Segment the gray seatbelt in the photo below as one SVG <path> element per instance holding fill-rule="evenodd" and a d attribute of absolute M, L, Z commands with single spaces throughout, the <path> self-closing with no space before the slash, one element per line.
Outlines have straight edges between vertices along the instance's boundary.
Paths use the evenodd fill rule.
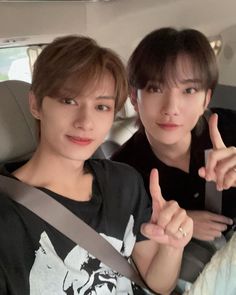
<path fill-rule="evenodd" d="M 217 190 L 215 182 L 211 181 L 206 181 L 205 186 L 205 209 L 206 209 L 217 214 L 221 214 L 222 212 L 222 192 Z M 205 164 L 207 159 L 207 158 L 210 150 L 206 150 L 205 153 Z"/>
<path fill-rule="evenodd" d="M 206 181 L 205 184 L 205 209 L 206 209 L 217 214 L 221 214 L 222 212 L 222 192 L 217 190 L 216 187 L 215 182 L 211 181 Z M 212 111 L 210 109 L 206 109 L 204 113 L 204 116 L 207 121 L 209 121 L 210 116 L 212 115 Z M 205 151 L 205 164 L 207 161 L 208 155 L 210 151 L 210 149 L 206 150 Z"/>
<path fill-rule="evenodd" d="M 138 274 L 123 256 L 107 241 L 94 230 L 60 203 L 42 191 L 38 189 L 12 178 L 0 175 L 0 190 L 13 200 L 19 203 L 37 215 L 63 234 L 86 250 L 95 257 L 114 270 L 134 282 L 141 287 L 146 288 L 141 278 Z"/>
<path fill-rule="evenodd" d="M 206 181 L 205 184 L 205 209 L 208 210 L 217 214 L 221 214 L 222 212 L 222 192 L 217 190 L 215 182 L 211 181 Z M 225 244 L 226 244 L 226 240 L 224 236 L 222 234 L 221 237 L 218 237 L 214 239 L 213 243 L 216 248 L 219 249 Z M 205 164 L 207 160 L 208 154 L 210 150 L 205 150 Z"/>

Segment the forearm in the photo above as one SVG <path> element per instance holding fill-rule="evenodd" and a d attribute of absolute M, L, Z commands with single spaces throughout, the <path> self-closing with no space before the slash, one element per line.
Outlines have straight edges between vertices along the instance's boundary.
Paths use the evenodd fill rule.
<path fill-rule="evenodd" d="M 149 287 L 153 290 L 162 294 L 167 293 L 173 290 L 176 284 L 178 277 L 181 265 L 183 249 L 179 249 L 169 246 L 160 245 L 159 249 L 157 253 L 154 257 L 147 271 L 145 276 L 145 280 Z"/>
<path fill-rule="evenodd" d="M 141 225 L 141 232 L 149 241 L 137 243 L 141 245 L 135 245 L 133 256 L 138 266 L 138 268 L 148 286 L 156 292 L 163 294 L 167 294 L 173 290 L 176 284 L 177 279 L 179 275 L 184 247 L 191 240 L 193 229 L 193 222 L 184 209 L 180 208 L 176 201 L 167 201 L 162 197 L 160 188 L 158 185 L 158 174 L 157 170 L 153 169 L 150 176 L 150 192 L 153 200 L 152 205 L 153 210 L 150 221 Z"/>

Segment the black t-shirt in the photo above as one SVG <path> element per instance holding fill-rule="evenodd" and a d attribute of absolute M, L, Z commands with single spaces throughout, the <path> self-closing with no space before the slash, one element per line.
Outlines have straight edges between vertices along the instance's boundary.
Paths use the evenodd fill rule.
<path fill-rule="evenodd" d="M 192 132 L 189 174 L 180 169 L 166 165 L 156 157 L 151 148 L 144 131 L 140 129 L 112 156 L 112 160 L 126 163 L 134 167 L 142 175 L 147 192 L 148 192 L 150 172 L 152 168 L 158 168 L 159 172 L 159 180 L 163 196 L 167 200 L 175 199 L 179 204 L 182 207 L 189 210 L 204 210 L 205 206 L 205 180 L 198 176 L 198 169 L 204 165 L 204 151 L 213 147 L 209 135 L 209 130 L 207 121 L 204 119 L 202 128 L 202 132 L 198 134 L 195 129 Z M 217 113 L 219 118 L 218 123 L 218 127 L 224 142 L 226 146 L 236 146 L 236 111 L 215 108 L 210 111 Z M 232 218 L 236 216 L 236 188 L 232 188 L 222 192 L 222 214 Z"/>
<path fill-rule="evenodd" d="M 94 294 L 139 294 L 136 286 L 132 286 L 130 281 L 109 268 L 90 254 L 84 249 L 74 243 L 30 211 L 1 193 L 0 204 L 0 295 L 29 295 Z M 90 160 L 85 163 L 94 176 L 91 201 L 80 202 L 61 196 L 49 190 L 42 188 L 48 195 L 57 200 L 87 223 L 106 239 L 124 256 L 128 258 L 131 254 L 135 243 L 144 239 L 139 230 L 142 223 L 148 221 L 151 213 L 150 203 L 144 188 L 141 176 L 132 168 L 127 165 L 117 163 L 107 160 Z"/>

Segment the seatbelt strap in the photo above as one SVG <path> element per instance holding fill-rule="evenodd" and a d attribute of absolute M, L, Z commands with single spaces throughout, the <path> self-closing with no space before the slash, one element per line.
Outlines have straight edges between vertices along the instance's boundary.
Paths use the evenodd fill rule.
<path fill-rule="evenodd" d="M 222 192 L 217 190 L 215 182 L 211 181 L 206 181 L 205 184 L 205 209 L 206 209 L 217 214 L 221 214 L 222 212 Z M 210 109 L 206 109 L 204 113 L 204 116 L 207 121 L 209 121 L 210 116 L 212 115 L 212 111 Z M 205 157 L 205 163 L 207 163 L 207 160 L 210 149 L 206 150 L 205 151 L 204 155 Z"/>
<path fill-rule="evenodd" d="M 206 181 L 205 184 L 205 209 L 215 213 L 218 214 L 222 214 L 222 192 L 217 190 L 215 182 L 211 181 Z M 217 249 L 219 249 L 224 245 L 226 244 L 226 240 L 224 236 L 222 234 L 221 237 L 219 237 L 215 238 L 213 242 L 212 242 Z M 205 163 L 206 163 L 208 155 L 210 150 L 205 150 Z"/>
<path fill-rule="evenodd" d="M 121 255 L 113 246 L 93 229 L 60 203 L 42 191 L 36 188 L 15 179 L 1 175 L 0 176 L 0 190 L 8 195 L 10 198 L 24 206 L 63 234 L 77 244 L 88 251 L 88 252 L 108 266 L 122 275 L 134 282 L 142 288 L 147 288 L 138 274 L 128 262 L 126 258 Z"/>
<path fill-rule="evenodd" d="M 217 190 L 215 182 L 211 181 L 206 181 L 205 186 L 205 209 L 206 209 L 217 214 L 221 214 L 222 212 L 222 192 Z M 207 159 L 210 150 L 205 150 L 205 164 Z"/>

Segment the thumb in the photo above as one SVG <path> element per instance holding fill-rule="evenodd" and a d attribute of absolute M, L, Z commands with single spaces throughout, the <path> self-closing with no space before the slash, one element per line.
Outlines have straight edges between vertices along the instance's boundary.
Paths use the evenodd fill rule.
<path fill-rule="evenodd" d="M 159 184 L 159 179 L 158 170 L 156 169 L 152 169 L 150 175 L 150 184 L 149 186 L 150 192 L 152 199 L 152 214 L 151 221 L 155 223 L 157 220 L 158 214 L 164 206 L 166 202 L 164 198 L 162 197 L 161 190 Z"/>
<path fill-rule="evenodd" d="M 213 149 L 218 149 L 225 148 L 225 145 L 223 141 L 220 133 L 217 126 L 218 122 L 218 115 L 214 113 L 214 114 L 211 115 L 208 123 L 209 125 L 209 131 L 211 140 L 213 147 Z"/>

